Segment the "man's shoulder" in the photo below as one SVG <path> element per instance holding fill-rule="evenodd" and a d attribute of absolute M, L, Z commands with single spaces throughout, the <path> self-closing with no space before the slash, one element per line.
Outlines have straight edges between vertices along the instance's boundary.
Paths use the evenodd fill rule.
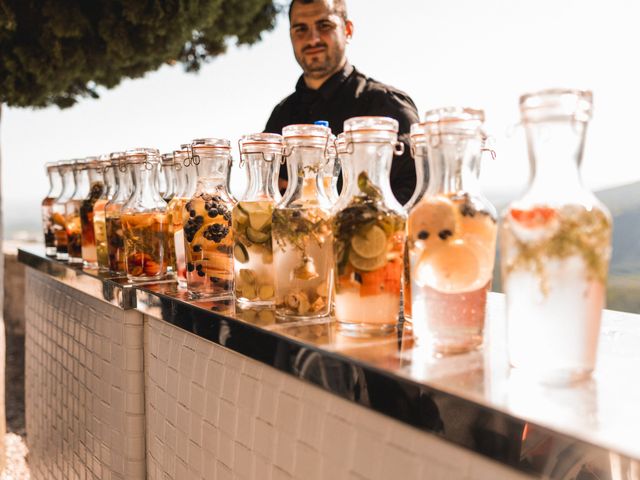
<path fill-rule="evenodd" d="M 354 72 L 358 81 L 358 93 L 361 95 L 365 95 L 374 97 L 377 96 L 384 96 L 388 95 L 395 96 L 405 99 L 407 99 L 413 103 L 410 96 L 406 92 L 391 85 L 384 83 L 366 75 L 357 70 Z"/>

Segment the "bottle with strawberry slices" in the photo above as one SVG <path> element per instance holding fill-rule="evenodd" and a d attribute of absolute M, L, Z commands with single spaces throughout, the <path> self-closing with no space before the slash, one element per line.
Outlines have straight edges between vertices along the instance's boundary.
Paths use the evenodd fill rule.
<path fill-rule="evenodd" d="M 494 208 L 481 192 L 478 182 L 479 167 L 486 138 L 483 131 L 484 111 L 467 108 L 449 107 L 428 111 L 422 124 L 413 124 L 411 131 L 411 145 L 415 160 L 428 159 L 428 187 L 411 210 L 408 223 L 409 283 L 405 284 L 405 316 L 412 319 L 414 332 L 418 342 L 428 346 L 437 355 L 456 354 L 476 349 L 482 345 L 485 320 L 487 293 L 491 287 L 497 231 L 497 215 Z"/>
<path fill-rule="evenodd" d="M 510 205 L 505 213 L 501 230 L 501 268 L 506 299 L 508 350 L 511 365 L 546 383 L 566 384 L 589 377 L 595 366 L 601 315 L 604 306 L 612 227 L 611 216 L 603 204 L 581 183 L 580 169 L 587 127 L 592 115 L 592 95 L 590 91 L 568 90 L 548 90 L 522 96 L 520 100 L 522 123 L 526 132 L 531 169 L 530 185 L 524 196 Z"/>

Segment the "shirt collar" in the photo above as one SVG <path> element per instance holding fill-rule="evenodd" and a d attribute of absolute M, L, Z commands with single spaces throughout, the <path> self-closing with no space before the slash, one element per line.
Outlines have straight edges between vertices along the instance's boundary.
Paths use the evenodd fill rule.
<path fill-rule="evenodd" d="M 306 84 L 303 76 L 300 77 L 296 85 L 296 91 L 305 94 L 313 93 L 314 94 L 320 94 L 324 100 L 328 100 L 354 71 L 354 67 L 347 61 L 342 69 L 326 80 L 318 90 L 311 90 Z"/>

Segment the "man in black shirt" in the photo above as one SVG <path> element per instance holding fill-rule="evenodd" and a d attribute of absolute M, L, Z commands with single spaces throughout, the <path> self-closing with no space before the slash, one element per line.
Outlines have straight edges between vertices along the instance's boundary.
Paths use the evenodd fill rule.
<path fill-rule="evenodd" d="M 392 87 L 376 81 L 364 75 L 348 63 L 346 56 L 346 45 L 353 33 L 353 24 L 347 17 L 345 0 L 293 0 L 289 9 L 291 39 L 295 57 L 304 72 L 297 83 L 295 92 L 275 107 L 264 131 L 272 133 L 281 133 L 284 127 L 291 124 L 310 123 L 321 120 L 328 121 L 335 135 L 342 132 L 344 121 L 352 117 L 363 116 L 389 116 L 399 121 L 400 140 L 405 143 L 405 154 L 394 158 L 391 171 L 391 186 L 394 194 L 400 203 L 404 204 L 412 197 L 416 183 L 415 164 L 409 153 L 408 136 L 411 124 L 418 122 L 418 114 L 414 103 L 408 95 Z M 286 168 L 280 170 L 280 188 L 286 187 Z"/>

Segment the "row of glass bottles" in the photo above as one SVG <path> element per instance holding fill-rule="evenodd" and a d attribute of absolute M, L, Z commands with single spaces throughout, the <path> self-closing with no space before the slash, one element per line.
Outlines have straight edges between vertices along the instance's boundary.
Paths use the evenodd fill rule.
<path fill-rule="evenodd" d="M 230 144 L 226 140 L 204 139 L 173 154 L 174 164 L 187 171 L 195 166 L 199 174 L 195 194 L 167 178 L 164 201 L 155 186 L 157 151 L 128 152 L 125 164 L 133 170 L 134 195 L 118 187 L 110 200 L 109 189 L 95 187 L 94 200 L 83 186 L 65 200 L 67 242 L 57 242 L 58 254 L 77 262 L 77 231 L 82 238 L 83 213 L 75 201 L 94 202 L 94 229 L 99 246 L 96 206 L 105 199 L 107 243 L 111 270 L 149 281 L 175 269 L 194 297 L 216 297 L 234 292 L 238 302 L 247 305 L 275 305 L 278 315 L 309 318 L 328 315 L 332 306 L 342 327 L 357 334 L 384 332 L 396 327 L 403 279 L 405 284 L 405 316 L 421 329 L 437 354 L 465 352 L 482 344 L 487 293 L 491 286 L 497 230 L 497 213 L 478 188 L 481 155 L 485 147 L 482 110 L 447 108 L 428 112 L 423 123 L 412 126 L 411 145 L 421 179 L 406 211 L 395 201 L 388 180 L 393 156 L 403 149 L 397 138 L 398 124 L 393 118 L 359 117 L 346 121 L 344 131 L 334 142 L 329 129 L 319 125 L 296 125 L 284 128 L 283 135 L 263 134 L 244 136 L 240 142 L 241 164 L 246 165 L 250 185 L 236 205 L 228 191 Z M 580 183 L 578 168 L 592 104 L 589 92 L 549 91 L 521 97 L 521 112 L 531 154 L 532 180 L 528 194 L 507 209 L 502 226 L 502 264 L 507 303 L 510 358 L 513 364 L 545 375 L 550 371 L 569 380 L 587 374 L 593 367 L 610 247 L 611 220 L 605 209 Z M 289 186 L 281 200 L 274 185 L 279 164 L 285 160 L 289 168 Z M 58 208 L 67 188 L 55 203 L 45 236 L 50 240 L 59 238 Z M 333 160 L 337 154 L 344 168 L 344 189 L 337 197 Z M 555 339 L 554 353 L 542 360 L 531 349 L 540 348 L 548 337 Z M 123 203 L 121 224 L 110 225 L 109 206 Z M 95 170 L 91 159 L 85 169 L 59 165 L 62 175 Z M 121 184 L 126 184 L 122 164 L 111 159 Z M 71 221 L 77 207 L 80 216 L 79 229 Z M 179 257 L 170 257 L 172 244 Z M 183 175 L 183 185 L 193 183 Z"/>

